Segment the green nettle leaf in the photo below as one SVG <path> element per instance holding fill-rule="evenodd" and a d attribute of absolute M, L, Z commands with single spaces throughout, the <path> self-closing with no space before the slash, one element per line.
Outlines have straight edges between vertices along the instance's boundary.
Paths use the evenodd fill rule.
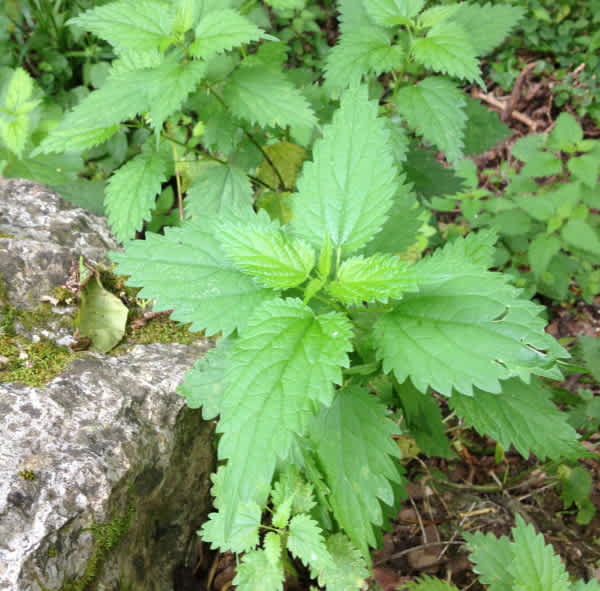
<path fill-rule="evenodd" d="M 292 202 L 294 214 L 291 224 L 292 231 L 319 249 L 326 235 L 334 247 L 350 253 L 359 249 L 378 233 L 386 219 L 392 203 L 392 199 L 398 188 L 397 175 L 388 141 L 389 136 L 384 119 L 377 117 L 378 105 L 368 100 L 367 87 L 358 87 L 344 93 L 340 108 L 334 115 L 333 122 L 324 129 L 323 138 L 316 142 L 313 149 L 313 161 L 306 163 L 298 183 L 298 192 Z"/>
<path fill-rule="evenodd" d="M 501 121 L 497 114 L 483 105 L 478 101 L 468 96 L 462 96 L 466 102 L 465 111 L 467 118 L 466 126 L 464 132 L 464 153 L 468 155 L 480 154 L 496 145 L 511 135 L 511 130 L 505 123 Z"/>
<path fill-rule="evenodd" d="M 417 581 L 409 582 L 405 589 L 408 591 L 459 591 L 459 589 L 453 585 L 443 580 L 428 576 L 424 576 Z"/>
<path fill-rule="evenodd" d="M 223 250 L 236 266 L 255 278 L 265 286 L 282 289 L 296 287 L 306 280 L 315 263 L 315 254 L 313 249 L 304 241 L 287 237 L 278 222 L 270 222 L 267 214 L 263 213 L 250 222 L 226 222 L 220 227 L 219 238 Z"/>
<path fill-rule="evenodd" d="M 475 51 L 469 41 L 470 37 L 460 25 L 450 22 L 443 22 L 429 29 L 426 37 L 417 39 L 413 42 L 412 51 L 415 60 L 428 69 L 465 79 L 469 81 L 476 81 L 482 85 L 479 64 Z"/>
<path fill-rule="evenodd" d="M 411 18 L 417 15 L 422 9 L 426 0 L 363 0 L 363 3 L 370 17 L 377 23 L 386 26 L 391 26 L 403 23 L 405 19 Z"/>
<path fill-rule="evenodd" d="M 358 387 L 346 387 L 337 391 L 333 402 L 329 408 L 323 409 L 311 427 L 311 438 L 314 442 L 317 455 L 325 472 L 327 484 L 331 491 L 330 502 L 336 519 L 353 542 L 368 556 L 368 546 L 376 546 L 376 540 L 372 526 L 383 526 L 384 517 L 379 500 L 391 507 L 394 503 L 394 494 L 391 482 L 401 482 L 400 465 L 394 460 L 399 458 L 399 450 L 392 437 L 398 430 L 396 424 L 386 416 L 386 407 L 366 390 Z"/>
<path fill-rule="evenodd" d="M 81 292 L 81 303 L 77 323 L 80 335 L 88 338 L 92 341 L 91 349 L 101 353 L 106 353 L 115 347 L 124 337 L 128 313 L 128 309 L 119 298 L 105 289 L 97 278 L 92 278 Z"/>
<path fill-rule="evenodd" d="M 307 100 L 282 72 L 260 65 L 255 67 L 243 66 L 237 69 L 229 78 L 223 89 L 223 99 L 233 114 L 240 118 L 264 127 L 271 126 L 287 127 L 285 126 L 312 128 L 316 122 L 315 115 Z"/>
<path fill-rule="evenodd" d="M 104 205 L 112 231 L 119 240 L 123 241 L 133 238 L 136 232 L 142 228 L 143 222 L 149 220 L 154 206 L 156 197 L 160 192 L 162 183 L 167 180 L 167 171 L 168 161 L 164 154 L 160 151 L 150 148 L 144 150 L 116 171 L 108 181 Z"/>
<path fill-rule="evenodd" d="M 579 342 L 579 346 L 581 349 L 581 353 L 588 369 L 596 381 L 600 382 L 600 339 L 593 337 L 582 335 L 578 338 Z"/>
<path fill-rule="evenodd" d="M 185 212 L 188 217 L 197 217 L 201 218 L 207 215 L 223 215 L 232 211 L 236 212 L 249 211 L 252 205 L 252 186 L 247 176 L 243 170 L 233 165 L 208 162 L 203 164 L 202 172 L 194 182 L 188 191 L 185 200 Z"/>
<path fill-rule="evenodd" d="M 548 149 L 562 151 L 571 153 L 576 151 L 576 146 L 583 138 L 583 130 L 573 115 L 564 111 L 557 118 L 554 127 L 548 137 Z"/>
<path fill-rule="evenodd" d="M 591 253 L 600 257 L 600 233 L 593 226 L 583 219 L 574 218 L 567 221 L 561 230 L 561 235 L 564 241 L 571 246 Z"/>
<path fill-rule="evenodd" d="M 458 4 L 450 17 L 451 21 L 458 23 L 468 34 L 469 43 L 478 55 L 485 55 L 498 46 L 524 15 L 525 11 L 523 7 L 503 3 L 478 5 L 465 2 Z"/>
<path fill-rule="evenodd" d="M 449 168 L 443 167 L 436 159 L 436 153 L 431 150 L 428 150 L 412 147 L 407 154 L 406 160 L 402 165 L 408 181 L 413 184 L 415 193 L 423 197 L 431 197 L 445 194 L 450 195 L 458 192 L 463 189 L 463 180 L 459 177 Z"/>
<path fill-rule="evenodd" d="M 299 474 L 297 469 L 294 465 L 288 464 L 274 486 L 271 494 L 273 505 L 277 508 L 290 501 L 290 512 L 296 513 L 308 513 L 316 505 L 312 484 L 304 481 Z"/>
<path fill-rule="evenodd" d="M 449 404 L 468 425 L 474 427 L 481 433 L 490 436 L 496 440 L 507 450 L 512 444 L 518 452 L 526 458 L 532 452 L 541 459 L 549 458 L 555 460 L 580 456 L 583 448 L 577 443 L 577 433 L 568 422 L 568 415 L 560 411 L 549 399 L 550 394 L 536 379 L 527 385 L 517 378 L 502 382 L 502 393 L 492 394 L 478 390 L 471 396 L 455 394 L 449 399 Z"/>
<path fill-rule="evenodd" d="M 227 9 L 207 13 L 200 21 L 195 29 L 196 40 L 189 47 L 190 56 L 208 58 L 216 54 L 265 37 L 264 33 L 253 23 L 234 10 Z"/>
<path fill-rule="evenodd" d="M 509 563 L 509 570 L 513 576 L 517 589 L 536 591 L 570 591 L 571 587 L 569 580 L 569 575 L 558 555 L 554 553 L 552 546 L 546 545 L 542 535 L 536 533 L 533 526 L 525 523 L 521 516 L 517 515 L 516 521 L 517 525 L 512 531 L 514 541 L 513 550 L 513 559 Z"/>
<path fill-rule="evenodd" d="M 567 166 L 572 175 L 591 189 L 598 187 L 598 179 L 600 175 L 600 155 L 592 153 L 593 154 L 587 154 L 577 157 L 571 157 L 568 161 Z"/>
<path fill-rule="evenodd" d="M 489 586 L 489 591 L 514 591 L 513 578 L 509 570 L 513 557 L 513 546 L 508 537 L 497 537 L 491 533 L 485 534 L 477 532 L 473 534 L 467 532 L 463 535 L 468 544 L 470 552 L 469 558 L 474 564 L 474 572 L 480 575 L 480 582 Z"/>
<path fill-rule="evenodd" d="M 166 48 L 174 39 L 171 33 L 173 22 L 173 17 L 168 4 L 155 0 L 137 0 L 133 3 L 127 0 L 120 0 L 89 10 L 70 20 L 68 24 L 73 24 L 93 33 L 109 42 L 120 50 L 149 50 L 157 48 Z"/>
<path fill-rule="evenodd" d="M 463 139 L 467 118 L 464 110 L 465 102 L 463 93 L 448 79 L 434 76 L 426 78 L 418 84 L 402 88 L 396 93 L 395 102 L 398 111 L 414 129 L 428 141 L 434 144 L 441 150 L 446 153 L 447 158 L 452 161 L 459 159 L 463 148 Z"/>
<path fill-rule="evenodd" d="M 101 143 L 113 135 L 119 128 L 119 123 L 132 119 L 138 114 L 149 112 L 154 128 L 158 131 L 162 126 L 163 121 L 177 109 L 202 78 L 206 70 L 206 64 L 202 62 L 192 62 L 184 65 L 174 62 L 168 62 L 155 67 L 112 75 L 101 88 L 93 92 L 74 108 L 49 135 L 35 152 L 45 153 L 81 150 Z M 165 86 L 169 88 L 169 92 L 165 92 Z"/>
<path fill-rule="evenodd" d="M 405 291 L 417 291 L 416 279 L 412 269 L 409 265 L 399 260 L 395 255 L 377 254 L 367 258 L 360 256 L 350 258 L 343 262 L 334 281 L 328 284 L 327 289 L 331 296 L 346 304 L 359 304 L 364 301 L 369 302 L 377 301 L 387 303 L 388 299 L 400 299 Z"/>
<path fill-rule="evenodd" d="M 289 453 L 296 434 L 303 435 L 319 404 L 331 404 L 334 383 L 342 383 L 341 368 L 348 365 L 347 353 L 350 349 L 351 326 L 348 320 L 338 312 L 318 316 L 298 299 L 281 300 L 275 298 L 257 309 L 235 345 L 231 357 L 231 368 L 226 377 L 228 386 L 223 396 L 221 418 L 218 429 L 223 433 L 219 445 L 219 457 L 229 460 L 224 471 L 222 493 L 218 503 L 224 515 L 226 538 L 232 534 L 238 503 L 252 500 L 262 506 L 266 500 L 277 457 L 285 459 Z"/>
<path fill-rule="evenodd" d="M 226 338 L 219 340 L 218 345 L 195 363 L 194 367 L 186 373 L 185 379 L 178 389 L 178 393 L 185 398 L 188 407 L 194 409 L 202 407 L 202 415 L 205 420 L 213 419 L 221 413 L 221 401 L 227 384 L 225 378 L 226 372 L 229 365 L 232 346 L 232 339 Z"/>
<path fill-rule="evenodd" d="M 243 591 L 283 591 L 284 573 L 283 568 L 281 564 L 275 564 L 270 560 L 267 551 L 258 549 L 247 553 L 238 567 L 236 576 L 233 582 L 237 590 Z"/>
<path fill-rule="evenodd" d="M 526 380 L 531 373 L 557 378 L 561 375 L 555 364 L 555 358 L 567 356 L 566 352 L 544 331 L 545 322 L 538 316 L 542 308 L 519 297 L 519 291 L 508 284 L 509 279 L 502 274 L 485 271 L 480 264 L 469 263 L 457 247 L 452 244 L 414 265 L 419 285 L 419 294 L 407 293 L 391 312 L 385 314 L 375 323 L 375 337 L 379 358 L 383 359 L 384 371 L 392 371 L 401 384 L 408 376 L 418 389 L 425 393 L 428 386 L 449 397 L 453 388 L 464 394 L 472 395 L 474 385 L 488 392 L 501 392 L 500 381 L 516 375 Z"/>
<path fill-rule="evenodd" d="M 274 296 L 273 292 L 260 286 L 231 263 L 225 256 L 213 232 L 218 221 L 206 216 L 201 225 L 190 221 L 177 228 L 166 228 L 165 235 L 147 234 L 146 239 L 130 242 L 123 253 L 112 253 L 112 259 L 118 263 L 119 273 L 131 275 L 130 284 L 143 286 L 139 297 L 156 298 L 156 310 L 175 309 L 171 318 L 186 323 L 192 323 L 191 330 L 207 330 L 210 335 L 221 331 L 227 334 L 246 323 L 256 307 Z"/>
<path fill-rule="evenodd" d="M 561 242 L 558 237 L 554 235 L 539 234 L 529 243 L 528 260 L 532 270 L 537 280 L 541 279 L 548 268 L 553 258 L 561 249 Z"/>
<path fill-rule="evenodd" d="M 328 54 L 325 67 L 326 75 L 326 84 L 340 90 L 359 82 L 364 74 L 371 73 L 378 75 L 386 71 L 398 70 L 404 61 L 404 49 L 399 45 L 392 45 L 392 35 L 379 27 L 365 25 L 359 28 L 342 33 L 337 44 Z"/>
<path fill-rule="evenodd" d="M 316 566 L 326 561 L 329 554 L 326 548 L 321 529 L 315 520 L 308 515 L 304 514 L 300 514 L 293 517 L 289 525 L 288 548 L 291 553 L 302 561 L 306 565 L 312 565 Z"/>

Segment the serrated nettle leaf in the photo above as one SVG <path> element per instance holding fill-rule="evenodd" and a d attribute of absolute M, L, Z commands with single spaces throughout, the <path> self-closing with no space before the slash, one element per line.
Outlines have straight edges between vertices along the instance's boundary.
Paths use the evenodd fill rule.
<path fill-rule="evenodd" d="M 189 54 L 195 57 L 209 58 L 213 55 L 253 41 L 257 41 L 265 36 L 264 32 L 259 29 L 255 24 L 234 10 L 227 9 L 211 12 L 202 17 L 195 29 L 196 40 L 189 46 Z"/>
<path fill-rule="evenodd" d="M 593 226 L 585 220 L 573 218 L 567 221 L 561 230 L 561 236 L 568 245 L 591 253 L 596 256 L 600 256 L 600 232 Z"/>
<path fill-rule="evenodd" d="M 259 539 L 258 535 L 261 517 L 261 508 L 255 502 L 239 503 L 236 509 L 236 513 L 227 533 L 224 519 L 224 515 L 222 511 L 210 513 L 207 520 L 198 533 L 204 541 L 210 542 L 213 549 L 219 548 L 223 551 L 244 552 L 251 550 L 257 546 Z M 220 497 L 216 496 L 215 504 Z M 224 468 L 219 471 L 225 473 Z"/>
<path fill-rule="evenodd" d="M 246 554 L 237 569 L 237 573 L 233 583 L 239 591 L 279 591 L 283 590 L 284 573 L 282 564 L 274 565 L 269 559 L 268 553 L 264 550 L 255 550 Z"/>
<path fill-rule="evenodd" d="M 361 548 L 365 556 L 368 555 L 368 546 L 376 546 L 373 526 L 381 527 L 384 519 L 380 501 L 389 506 L 394 506 L 394 493 L 391 483 L 402 482 L 400 467 L 396 461 L 399 457 L 399 450 L 391 436 L 399 432 L 396 424 L 386 416 L 386 408 L 366 390 L 358 387 L 345 387 L 337 391 L 330 407 L 322 410 L 311 426 L 310 438 L 314 441 L 317 455 L 326 475 L 326 481 L 331 491 L 330 501 L 335 518 L 354 544 Z"/>
<path fill-rule="evenodd" d="M 0 119 L 0 139 L 4 145 L 20 159 L 23 154 L 30 130 L 30 123 L 29 119 L 26 115 L 12 118 L 8 121 L 4 118 Z"/>
<path fill-rule="evenodd" d="M 567 166 L 572 175 L 591 189 L 598 187 L 598 182 L 600 174 L 600 155 L 592 153 L 576 157 L 571 157 L 568 161 Z"/>
<path fill-rule="evenodd" d="M 547 270 L 553 257 L 561 250 L 561 243 L 558 237 L 554 235 L 539 234 L 529 243 L 528 260 L 535 277 L 539 280 Z"/>
<path fill-rule="evenodd" d="M 266 501 L 277 458 L 286 459 L 294 442 L 295 433 L 303 436 L 319 404 L 329 404 L 333 396 L 333 383 L 342 383 L 341 368 L 348 365 L 347 353 L 350 349 L 351 327 L 349 321 L 338 312 L 318 316 L 299 300 L 291 299 L 286 300 L 276 299 L 268 302 L 258 308 L 236 342 L 231 358 L 231 368 L 226 377 L 228 386 L 223 396 L 221 419 L 218 429 L 223 433 L 219 443 L 219 457 L 228 460 L 221 504 L 227 528 L 235 521 L 236 506 L 241 502 L 252 500 L 262 506 Z"/>
<path fill-rule="evenodd" d="M 238 167 L 228 164 L 207 162 L 202 164 L 201 172 L 188 191 L 185 198 L 185 211 L 187 217 L 196 217 L 201 218 L 208 214 L 219 216 L 224 215 L 229 211 L 250 211 L 252 206 L 252 187 L 249 179 L 243 170 Z"/>
<path fill-rule="evenodd" d="M 468 31 L 470 44 L 474 49 L 477 55 L 485 55 L 498 46 L 524 15 L 525 11 L 522 7 L 503 3 L 495 4 L 489 3 L 482 5 L 464 2 L 457 5 L 449 19 L 460 24 L 464 30 Z"/>
<path fill-rule="evenodd" d="M 405 291 L 417 291 L 416 278 L 412 268 L 408 264 L 401 261 L 394 255 L 377 254 L 367 258 L 360 256 L 350 258 L 343 262 L 338 271 L 335 280 L 328 284 L 327 291 L 334 298 L 346 304 L 359 304 L 364 301 L 369 302 L 377 301 L 387 303 L 388 299 L 400 299 Z"/>
<path fill-rule="evenodd" d="M 309 513 L 315 505 L 313 487 L 310 483 L 305 481 L 300 475 L 297 468 L 291 464 L 286 464 L 283 470 L 273 488 L 271 496 L 274 506 L 277 508 L 289 500 L 291 503 L 290 507 L 294 514 L 301 513 Z"/>
<path fill-rule="evenodd" d="M 371 574 L 366 562 L 359 549 L 355 547 L 345 535 L 339 533 L 331 536 L 325 541 L 331 561 L 326 554 L 316 567 L 311 566 L 311 573 L 313 577 L 318 578 L 319 584 L 329 591 L 360 591 L 367 588 L 366 578 Z"/>
<path fill-rule="evenodd" d="M 15 115 L 28 113 L 39 104 L 39 100 L 29 100 L 34 90 L 34 81 L 24 69 L 19 67 L 14 70 L 5 87 L 2 99 L 3 107 Z"/>
<path fill-rule="evenodd" d="M 139 296 L 157 300 L 156 310 L 175 309 L 171 318 L 184 323 L 192 323 L 191 330 L 206 330 L 210 335 L 221 331 L 227 334 L 245 324 L 257 306 L 275 296 L 273 291 L 262 287 L 238 269 L 226 258 L 214 233 L 218 221 L 207 216 L 203 220 L 201 225 L 192 221 L 185 222 L 180 228 L 166 228 L 164 236 L 152 234 L 147 235 L 145 240 L 136 240 L 127 244 L 124 253 L 112 253 L 111 258 L 118 264 L 119 272 L 131 276 L 129 284 L 144 286 Z"/>
<path fill-rule="evenodd" d="M 270 564 L 274 566 L 281 566 L 282 544 L 282 536 L 274 532 L 268 532 L 265 536 L 263 542 L 263 547 Z"/>
<path fill-rule="evenodd" d="M 481 77 L 479 65 L 475 51 L 469 41 L 470 35 L 459 25 L 452 22 L 441 22 L 429 30 L 425 37 L 415 39 L 412 45 L 412 53 L 416 61 L 426 68 L 435 72 L 439 72 L 484 85 Z"/>
<path fill-rule="evenodd" d="M 321 527 L 319 527 L 318 523 L 307 514 L 298 514 L 291 519 L 289 526 L 288 542 L 287 546 L 292 555 L 300 559 L 305 565 L 315 567 L 324 562 L 328 561 L 329 554 L 326 548 Z"/>
<path fill-rule="evenodd" d="M 462 92 L 457 89 L 456 85 L 446 78 L 433 76 L 426 78 L 418 84 L 402 88 L 395 94 L 394 101 L 399 113 L 403 116 L 411 127 L 426 140 L 436 145 L 452 161 L 459 159 L 462 153 L 464 132 L 467 119 L 464 109 L 465 103 Z"/>
<path fill-rule="evenodd" d="M 341 34 L 337 43 L 328 54 L 325 67 L 326 75 L 326 86 L 340 90 L 359 82 L 364 74 L 371 73 L 378 75 L 386 71 L 393 71 L 401 68 L 405 54 L 404 49 L 399 45 L 392 45 L 392 35 L 379 27 L 365 25 Z"/>
<path fill-rule="evenodd" d="M 430 7 L 420 14 L 418 20 L 419 25 L 424 28 L 430 28 L 444 21 L 448 20 L 459 7 L 457 4 L 452 4 L 448 5 L 443 5 Z"/>
<path fill-rule="evenodd" d="M 552 150 L 557 150 L 571 153 L 576 151 L 577 144 L 583 139 L 583 130 L 575 118 L 569 113 L 563 111 L 558 117 L 553 128 L 548 137 L 548 148 Z"/>
<path fill-rule="evenodd" d="M 513 551 L 511 541 L 506 537 L 497 537 L 491 533 L 485 534 L 478 532 L 473 534 L 469 533 L 462 534 L 470 549 L 469 560 L 474 563 L 474 572 L 480 575 L 480 581 L 484 584 L 489 585 L 489 591 L 514 591 L 514 580 L 509 568 L 513 558 Z"/>
<path fill-rule="evenodd" d="M 219 238 L 223 251 L 236 266 L 256 279 L 264 286 L 281 289 L 296 287 L 306 280 L 315 263 L 315 252 L 306 242 L 286 236 L 278 222 L 270 222 L 265 212 L 254 217 L 253 221 L 242 223 L 226 222 L 219 228 Z"/>
<path fill-rule="evenodd" d="M 291 224 L 292 232 L 305 239 L 316 248 L 321 248 L 324 236 L 328 236 L 334 248 L 338 248 L 348 254 L 361 248 L 380 230 L 386 219 L 392 203 L 392 199 L 398 188 L 397 176 L 388 142 L 388 134 L 384 120 L 377 116 L 378 108 L 376 103 L 369 101 L 366 87 L 356 87 L 346 92 L 342 98 L 340 108 L 334 115 L 332 123 L 325 127 L 323 137 L 313 146 L 313 161 L 305 164 L 298 185 L 298 192 L 292 201 L 294 214 Z"/>
<path fill-rule="evenodd" d="M 217 346 L 196 362 L 193 368 L 186 373 L 184 381 L 178 388 L 178 393 L 184 397 L 188 407 L 194 409 L 202 407 L 202 415 L 205 421 L 218 417 L 221 411 L 221 402 L 226 386 L 226 372 L 229 366 L 233 340 L 229 338 L 221 338 Z"/>
<path fill-rule="evenodd" d="M 121 0 L 91 9 L 70 20 L 68 24 L 74 24 L 108 41 L 117 48 L 125 50 L 129 49 L 136 50 L 165 49 L 175 40 L 171 32 L 173 21 L 173 15 L 168 4 L 155 0 L 137 0 L 133 3 L 127 0 Z"/>
<path fill-rule="evenodd" d="M 511 135 L 510 129 L 505 123 L 501 121 L 497 113 L 489 109 L 476 100 L 468 96 L 463 96 L 466 102 L 465 111 L 467 118 L 466 126 L 464 130 L 464 153 L 468 155 L 480 154 L 504 140 Z"/>
<path fill-rule="evenodd" d="M 156 197 L 160 192 L 161 186 L 167 179 L 166 172 L 169 163 L 163 151 L 146 147 L 141 153 L 129 161 L 115 172 L 108 181 L 104 205 L 112 231 L 119 240 L 123 241 L 133 238 L 136 232 L 141 230 L 144 222 L 149 220 L 154 206 Z"/>
<path fill-rule="evenodd" d="M 450 245 L 414 266 L 419 285 L 419 294 L 406 293 L 402 301 L 396 303 L 393 311 L 382 316 L 375 324 L 375 337 L 379 356 L 386 372 L 393 371 L 400 384 L 409 376 L 417 389 L 425 392 L 428 386 L 449 397 L 453 388 L 464 394 L 472 395 L 474 385 L 488 392 L 501 392 L 500 381 L 516 375 L 526 380 L 531 373 L 546 376 L 561 376 L 554 360 L 568 355 L 544 330 L 544 321 L 538 316 L 542 308 L 520 298 L 518 290 L 508 284 L 509 279 L 502 274 L 485 271 L 481 266 L 470 263 Z"/>
<path fill-rule="evenodd" d="M 234 115 L 251 123 L 266 127 L 270 126 L 311 128 L 316 124 L 316 119 L 312 109 L 307 100 L 282 71 L 277 71 L 265 66 L 259 66 L 253 67 L 248 66 L 238 68 L 228 80 L 223 89 L 223 99 Z"/>
<path fill-rule="evenodd" d="M 460 591 L 457 587 L 443 580 L 428 576 L 423 576 L 417 581 L 410 581 L 406 587 L 406 591 Z"/>
<path fill-rule="evenodd" d="M 363 3 L 370 17 L 378 24 L 386 26 L 393 26 L 398 24 L 398 17 L 412 18 L 420 12 L 425 4 L 425 0 L 363 0 Z"/>
<path fill-rule="evenodd" d="M 568 422 L 568 415 L 557 408 L 549 399 L 550 394 L 537 379 L 527 384 L 516 378 L 502 382 L 502 391 L 496 394 L 475 390 L 473 397 L 455 394 L 449 399 L 449 404 L 466 423 L 496 440 L 507 450 L 512 444 L 518 452 L 525 457 L 532 453 L 542 460 L 549 458 L 556 461 L 562 458 L 574 458 L 580 456 L 583 450 L 577 442 L 578 434 Z"/>

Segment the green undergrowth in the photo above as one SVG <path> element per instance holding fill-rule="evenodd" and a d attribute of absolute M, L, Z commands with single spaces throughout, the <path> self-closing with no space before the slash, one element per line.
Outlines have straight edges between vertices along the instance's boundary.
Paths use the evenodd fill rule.
<path fill-rule="evenodd" d="M 138 328 L 132 327 L 131 323 L 128 324 L 126 334 L 126 345 L 142 345 L 156 343 L 170 344 L 169 343 L 191 344 L 204 337 L 204 333 L 200 332 L 193 332 L 189 330 L 189 324 L 184 325 L 174 321 L 165 315 L 160 315 L 148 321 L 142 326 Z"/>

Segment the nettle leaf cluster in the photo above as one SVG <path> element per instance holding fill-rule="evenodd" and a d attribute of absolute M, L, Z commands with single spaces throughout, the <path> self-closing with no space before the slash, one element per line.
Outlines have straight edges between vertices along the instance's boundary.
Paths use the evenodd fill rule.
<path fill-rule="evenodd" d="M 362 84 L 343 92 L 339 108 L 313 147 L 311 160 L 305 163 L 290 201 L 290 221 L 284 224 L 247 204 L 215 213 L 200 212 L 180 226 L 127 244 L 125 252 L 113 255 L 120 273 L 131 275 L 130 282 L 143 288 L 140 296 L 156 299 L 157 309 L 174 309 L 173 318 L 220 336 L 216 347 L 189 372 L 180 390 L 192 408 L 201 407 L 204 419 L 217 418 L 219 468 L 214 478 L 215 510 L 199 534 L 215 547 L 244 554 L 234 583 L 241 589 L 282 589 L 284 575 L 295 572 L 291 557 L 303 563 L 324 588 L 338 591 L 363 588 L 369 549 L 376 546 L 404 488 L 399 448 L 394 438 L 402 433 L 402 407 L 431 407 L 433 390 L 446 397 L 451 407 L 466 423 L 525 454 L 532 452 L 543 458 L 577 457 L 581 452 L 576 433 L 542 385 L 541 377 L 560 378 L 557 362 L 568 354 L 545 332 L 540 307 L 522 297 L 506 275 L 490 271 L 495 236 L 486 231 L 455 241 L 415 264 L 400 261 L 394 242 L 399 241 L 393 215 L 395 204 L 407 190 L 394 162 L 392 138 L 386 121 Z M 440 411 L 426 414 L 431 430 L 442 429 Z"/>
<path fill-rule="evenodd" d="M 581 127 L 569 113 L 562 113 L 550 133 L 532 134 L 517 140 L 512 149 L 512 162 L 503 163 L 499 172 L 488 171 L 489 184 L 498 186 L 502 194 L 475 188 L 476 178 L 472 177 L 471 185 L 474 189 L 459 194 L 462 217 L 471 228 L 493 228 L 501 238 L 494 263 L 505 268 L 533 293 L 537 292 L 559 301 L 570 299 L 570 289 L 575 281 L 582 299 L 591 302 L 600 290 L 600 271 L 598 264 L 600 253 L 600 225 L 594 211 L 600 203 L 598 189 L 600 178 L 600 141 L 591 139 L 585 139 Z M 431 205 L 438 210 L 454 209 L 456 198 L 432 199 Z"/>

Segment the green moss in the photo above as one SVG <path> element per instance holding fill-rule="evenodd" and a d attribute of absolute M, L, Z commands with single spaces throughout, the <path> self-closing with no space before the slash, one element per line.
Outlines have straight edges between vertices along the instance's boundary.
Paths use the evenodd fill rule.
<path fill-rule="evenodd" d="M 138 328 L 132 328 L 131 324 L 128 325 L 126 334 L 127 340 L 127 344 L 175 343 L 190 344 L 200 339 L 204 336 L 202 332 L 191 332 L 189 329 L 190 324 L 185 325 L 172 320 L 166 315 L 159 315 L 149 320 L 143 325 Z"/>
<path fill-rule="evenodd" d="M 116 515 L 109 521 L 101 523 L 94 523 L 89 529 L 94 539 L 94 548 L 91 556 L 87 563 L 86 568 L 82 576 L 75 580 L 64 584 L 60 591 L 86 591 L 98 576 L 100 568 L 111 551 L 119 544 L 126 534 L 130 526 L 134 511 L 133 503 L 130 501 L 125 509 Z"/>
<path fill-rule="evenodd" d="M 19 472 L 18 475 L 25 480 L 32 481 L 36 480 L 37 476 L 32 470 L 28 469 L 24 469 Z"/>
<path fill-rule="evenodd" d="M 42 340 L 36 343 L 30 342 L 19 336 L 0 335 L 0 355 L 7 358 L 8 362 L 0 372 L 0 382 L 15 382 L 39 388 L 61 373 L 64 369 L 77 355 L 65 347 L 61 347 L 48 340 Z M 26 353 L 26 358 L 20 359 L 21 353 Z"/>
<path fill-rule="evenodd" d="M 15 237 L 16 236 L 6 233 L 0 232 L 0 239 L 3 238 L 14 239 Z"/>

